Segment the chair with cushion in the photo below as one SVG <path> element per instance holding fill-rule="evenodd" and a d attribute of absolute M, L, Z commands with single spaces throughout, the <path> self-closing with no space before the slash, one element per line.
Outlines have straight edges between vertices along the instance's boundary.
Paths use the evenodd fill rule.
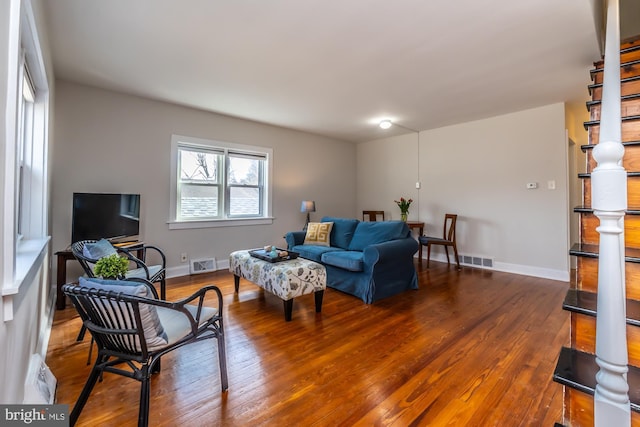
<path fill-rule="evenodd" d="M 452 247 L 454 252 L 457 268 L 460 269 L 459 260 L 456 243 L 456 227 L 457 215 L 453 214 L 446 214 L 445 217 L 444 224 L 443 237 L 427 236 L 421 236 L 418 238 L 420 245 L 427 245 L 427 268 L 429 268 L 431 245 L 440 245 L 444 246 L 448 264 L 450 263 L 448 248 Z"/>
<path fill-rule="evenodd" d="M 385 219 L 384 211 L 376 210 L 363 210 L 363 221 L 377 221 L 378 219 L 378 215 L 381 219 L 381 221 L 384 221 Z"/>
<path fill-rule="evenodd" d="M 74 256 L 80 263 L 88 277 L 95 277 L 93 270 L 95 264 L 100 258 L 118 253 L 122 254 L 128 258 L 131 264 L 136 266 L 125 274 L 125 279 L 134 278 L 142 278 L 154 283 L 160 283 L 160 298 L 166 300 L 166 258 L 164 253 L 159 248 L 149 245 L 144 245 L 136 246 L 133 251 L 144 254 L 140 259 L 133 255 L 128 249 L 120 247 L 116 247 L 104 238 L 98 241 L 94 240 L 89 240 L 79 241 L 72 244 L 71 249 Z M 157 254 L 160 260 L 160 264 L 148 264 L 145 262 L 147 250 Z"/>
<path fill-rule="evenodd" d="M 71 299 L 83 322 L 97 343 L 98 353 L 95 363 L 70 415 L 70 426 L 75 425 L 98 379 L 106 372 L 113 373 L 141 381 L 138 426 L 148 426 L 151 373 L 160 371 L 160 357 L 182 346 L 207 339 L 217 339 L 221 387 L 224 393 L 228 388 L 223 321 L 223 301 L 221 292 L 216 286 L 210 285 L 202 288 L 192 295 L 177 302 L 170 302 L 157 299 L 157 292 L 151 283 L 143 279 L 119 280 L 107 280 L 81 277 L 78 285 L 68 284 L 63 286 L 63 292 Z M 214 299 L 209 298 L 206 306 L 204 301 L 212 292 Z"/>

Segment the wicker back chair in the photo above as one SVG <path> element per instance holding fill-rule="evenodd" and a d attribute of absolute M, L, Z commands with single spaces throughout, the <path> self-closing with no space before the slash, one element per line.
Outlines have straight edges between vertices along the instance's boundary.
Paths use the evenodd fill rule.
<path fill-rule="evenodd" d="M 188 298 L 175 302 L 171 302 L 155 299 L 156 291 L 152 284 L 142 279 L 119 281 L 92 279 L 80 279 L 82 286 L 69 284 L 63 286 L 63 292 L 71 299 L 85 326 L 89 330 L 97 345 L 98 351 L 95 363 L 70 415 L 70 425 L 74 426 L 97 381 L 105 371 L 141 381 L 138 426 L 148 426 L 151 373 L 159 371 L 161 356 L 179 347 L 207 339 L 217 339 L 222 392 L 228 390 L 228 385 L 222 312 L 223 308 L 222 294 L 216 286 L 211 285 L 202 288 Z M 206 294 L 214 292 L 218 299 L 213 307 L 203 305 Z"/>
<path fill-rule="evenodd" d="M 160 298 L 166 300 L 166 257 L 162 250 L 157 247 L 149 245 L 143 245 L 137 246 L 131 251 L 125 248 L 113 246 L 114 252 L 122 254 L 128 258 L 131 264 L 136 266 L 125 275 L 125 278 L 142 278 L 154 283 L 160 283 Z M 95 277 L 93 271 L 93 265 L 99 260 L 86 256 L 85 246 L 97 243 L 97 240 L 84 240 L 82 241 L 74 242 L 71 247 L 71 251 L 82 267 L 88 277 Z M 151 251 L 157 254 L 161 260 L 161 264 L 148 264 L 145 262 L 147 250 Z M 131 252 L 136 252 L 142 255 L 140 259 L 134 256 Z"/>

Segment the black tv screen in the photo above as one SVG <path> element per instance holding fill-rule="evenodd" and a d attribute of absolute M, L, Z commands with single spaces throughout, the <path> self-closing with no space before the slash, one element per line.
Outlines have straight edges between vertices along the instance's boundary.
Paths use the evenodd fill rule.
<path fill-rule="evenodd" d="M 82 240 L 97 240 L 104 238 L 112 240 L 139 235 L 140 199 L 140 194 L 80 193 L 73 193 L 72 222 L 72 243 Z"/>

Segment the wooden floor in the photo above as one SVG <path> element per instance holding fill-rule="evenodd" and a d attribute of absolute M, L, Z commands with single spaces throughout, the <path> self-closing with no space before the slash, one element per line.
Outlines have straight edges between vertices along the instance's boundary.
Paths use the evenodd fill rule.
<path fill-rule="evenodd" d="M 184 347 L 163 358 L 162 372 L 152 378 L 150 426 L 489 426 L 551 426 L 562 419 L 562 387 L 551 379 L 560 348 L 569 338 L 569 315 L 560 308 L 569 283 L 469 268 L 461 270 L 433 261 L 429 270 L 417 264 L 420 288 L 366 306 L 361 300 L 332 289 L 326 290 L 322 313 L 315 313 L 313 294 L 295 299 L 292 322 L 284 322 L 283 301 L 242 279 L 239 294 L 234 294 L 233 277 L 227 271 L 169 280 L 168 299 L 186 296 L 203 284 L 216 283 L 223 292 L 229 379 L 229 392 L 221 394 L 215 341 L 207 341 Z M 72 307 L 56 313 L 46 362 L 58 379 L 57 402 L 73 405 L 90 370 L 86 363 L 90 339 L 75 342 L 80 323 Z M 139 395 L 139 382 L 106 373 L 103 382 L 97 385 L 76 425 L 136 425 Z"/>

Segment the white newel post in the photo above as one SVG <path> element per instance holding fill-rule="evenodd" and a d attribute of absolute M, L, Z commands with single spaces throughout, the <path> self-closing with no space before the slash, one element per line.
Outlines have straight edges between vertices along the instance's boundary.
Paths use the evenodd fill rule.
<path fill-rule="evenodd" d="M 601 222 L 597 230 L 600 234 L 596 336 L 596 361 L 600 369 L 596 376 L 596 387 L 594 401 L 595 427 L 614 426 L 622 427 L 630 426 L 630 408 L 627 378 L 628 367 L 626 329 L 626 313 L 624 243 L 624 217 L 627 206 L 627 174 L 621 164 L 624 151 L 621 138 L 619 7 L 618 0 L 609 0 L 607 7 L 607 21 L 599 141 L 593 152 L 597 165 L 592 174 L 592 209 Z"/>

